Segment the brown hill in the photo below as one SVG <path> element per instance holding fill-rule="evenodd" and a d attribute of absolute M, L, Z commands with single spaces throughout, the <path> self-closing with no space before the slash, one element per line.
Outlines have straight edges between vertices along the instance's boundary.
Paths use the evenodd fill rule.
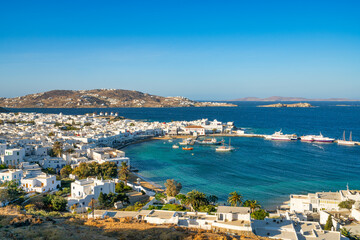
<path fill-rule="evenodd" d="M 21 213 L 16 207 L 8 206 L 4 208 L 0 208 L 0 239 L 30 239 L 79 240 L 86 239 L 91 240 L 95 239 L 110 240 L 115 239 L 144 240 L 142 239 L 153 240 L 163 239 L 166 240 L 179 239 L 189 240 L 193 239 L 222 240 L 231 240 L 240 239 L 221 233 L 215 233 L 208 231 L 197 229 L 182 228 L 172 225 L 156 225 L 124 219 L 116 219 L 110 218 L 106 219 L 88 220 L 78 215 L 72 218 L 70 213 L 65 213 L 63 217 L 38 217 L 28 214 Z M 250 232 L 244 232 L 239 238 L 247 240 L 265 240 L 269 238 L 259 237 Z"/>
<path fill-rule="evenodd" d="M 9 108 L 91 108 L 114 107 L 112 108 L 121 107 L 196 107 L 219 106 L 236 106 L 234 105 L 225 103 L 207 102 L 196 102 L 183 97 L 163 97 L 140 92 L 136 91 L 116 89 L 95 89 L 93 90 L 54 90 L 46 92 L 34 94 L 30 94 L 25 96 L 13 98 L 4 98 L 0 99 L 0 105 Z"/>

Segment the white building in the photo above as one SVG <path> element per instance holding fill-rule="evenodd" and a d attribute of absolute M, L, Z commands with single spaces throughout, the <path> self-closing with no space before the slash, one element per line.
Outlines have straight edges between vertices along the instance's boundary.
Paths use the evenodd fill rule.
<path fill-rule="evenodd" d="M 23 149 L 7 149 L 6 148 L 5 153 L 1 158 L 2 163 L 7 165 L 7 166 L 11 165 L 12 166 L 17 166 L 21 164 L 23 162 L 25 154 L 25 150 Z"/>
<path fill-rule="evenodd" d="M 26 176 L 21 179 L 21 186 L 26 192 L 30 192 L 34 191 L 39 193 L 48 192 L 58 189 L 61 185 L 61 182 L 56 180 L 56 176 L 55 175 L 51 175 L 37 171 L 30 171 Z"/>
<path fill-rule="evenodd" d="M 71 195 L 68 199 L 68 206 L 70 207 L 75 204 L 78 204 L 78 207 L 81 208 L 88 207 L 89 204 L 92 198 L 96 200 L 99 196 L 101 192 L 104 193 L 109 194 L 110 192 L 115 193 L 115 181 L 111 180 L 100 180 L 92 178 L 87 178 L 89 179 L 76 180 L 75 182 L 71 183 Z"/>
<path fill-rule="evenodd" d="M 41 167 L 45 169 L 50 168 L 51 168 L 58 172 L 59 171 L 66 165 L 66 161 L 64 159 L 56 157 L 50 158 L 51 157 L 40 160 L 38 162 Z"/>
<path fill-rule="evenodd" d="M 20 183 L 20 181 L 23 175 L 23 171 L 19 169 L 2 169 L 4 170 L 0 170 L 0 183 L 2 183 L 8 181 L 13 181 L 13 180 L 17 182 L 18 183 Z"/>
<path fill-rule="evenodd" d="M 222 206 L 218 206 L 217 212 L 216 215 L 216 220 L 217 221 L 212 224 L 212 229 L 216 231 L 227 232 L 233 232 L 235 233 L 243 231 L 250 231 L 252 230 L 251 223 L 250 208 L 246 207 L 240 207 Z"/>
<path fill-rule="evenodd" d="M 336 240 L 343 240 L 347 239 L 340 234 L 340 232 L 332 231 L 326 231 L 322 230 L 320 224 L 316 222 L 298 221 L 294 221 L 287 219 L 275 219 L 267 218 L 264 220 L 253 220 L 253 231 L 256 235 L 275 239 L 290 240 L 323 240 L 327 239 Z"/>
<path fill-rule="evenodd" d="M 309 195 L 290 195 L 290 211 L 301 212 L 317 212 L 320 210 L 339 210 L 339 203 L 345 200 L 346 200 L 341 194 L 340 192 L 318 192 L 314 194 L 312 193 L 307 194 Z"/>
<path fill-rule="evenodd" d="M 125 152 L 108 147 L 104 147 L 106 148 L 101 148 L 89 149 L 87 150 L 89 158 L 91 158 L 97 161 L 98 163 L 102 164 L 106 162 L 112 162 L 116 164 L 119 168 L 121 166 L 122 162 L 125 162 L 129 167 L 130 165 L 130 159 L 126 157 L 125 156 Z"/>

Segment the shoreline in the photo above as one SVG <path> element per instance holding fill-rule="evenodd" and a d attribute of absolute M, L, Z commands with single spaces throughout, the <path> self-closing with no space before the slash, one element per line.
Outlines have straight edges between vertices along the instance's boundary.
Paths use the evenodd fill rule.
<path fill-rule="evenodd" d="M 151 181 L 139 173 L 137 171 L 141 170 L 140 169 L 133 169 L 132 171 L 130 167 L 130 175 L 129 182 L 133 183 L 137 183 L 137 178 L 141 178 L 140 185 L 153 191 L 157 193 L 158 192 L 165 192 L 165 187 L 163 184 L 159 184 L 152 181 Z M 120 148 L 118 149 L 123 149 L 132 145 L 157 140 L 165 140 L 165 141 L 173 139 L 182 139 L 192 137 L 194 137 L 190 135 L 179 135 L 172 137 L 168 136 L 158 137 L 150 137 L 146 139 L 143 139 L 128 143 Z M 289 200 L 284 201 L 280 200 L 276 206 L 269 208 L 263 208 L 267 211 L 270 212 L 274 212 L 278 210 L 283 210 L 288 204 Z M 246 136 L 231 134 L 209 134 L 205 136 L 218 137 L 222 136 L 235 137 L 260 137 L 258 136 Z M 218 202 L 219 206 L 228 204 L 225 200 L 224 202 Z M 133 171 L 136 170 L 136 173 Z"/>

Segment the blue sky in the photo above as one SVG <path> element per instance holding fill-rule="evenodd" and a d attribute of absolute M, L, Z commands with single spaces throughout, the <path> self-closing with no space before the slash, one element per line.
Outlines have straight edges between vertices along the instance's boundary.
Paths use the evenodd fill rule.
<path fill-rule="evenodd" d="M 136 90 L 164 96 L 184 96 L 195 99 L 223 100 L 249 96 L 266 97 L 276 95 L 322 98 L 335 97 L 360 98 L 360 1 L 255 1 L 173 1 L 17 1 L 2 1 L 0 11 L 0 97 L 12 97 L 55 89 L 78 89 L 115 88 Z"/>

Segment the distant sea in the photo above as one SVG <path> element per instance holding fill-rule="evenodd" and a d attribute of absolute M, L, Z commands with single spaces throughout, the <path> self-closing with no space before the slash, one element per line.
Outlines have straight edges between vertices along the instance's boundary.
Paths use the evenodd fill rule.
<path fill-rule="evenodd" d="M 272 209 L 289 199 L 290 194 L 302 194 L 319 191 L 335 191 L 346 188 L 347 182 L 352 189 L 360 189 L 360 146 L 349 147 L 332 144 L 304 143 L 299 141 L 291 142 L 280 142 L 270 141 L 259 138 L 241 138 L 237 137 L 231 139 L 231 144 L 237 149 L 232 153 L 216 153 L 214 147 L 208 146 L 195 146 L 194 151 L 184 151 L 180 149 L 172 149 L 172 143 L 165 141 L 153 141 L 132 145 L 124 149 L 127 156 L 131 158 L 131 164 L 140 170 L 139 174 L 152 181 L 162 185 L 167 178 L 172 178 L 182 183 L 184 193 L 194 189 L 219 196 L 220 201 L 226 201 L 228 194 L 233 191 L 239 191 L 245 199 L 257 199 L 265 207 Z M 177 108 L 127 108 L 105 109 L 10 109 L 14 111 L 25 112 L 80 114 L 96 112 L 117 112 L 122 116 L 129 118 L 150 121 L 194 120 L 203 118 L 216 119 L 224 122 L 233 121 L 236 126 L 246 128 L 248 132 L 270 134 L 281 129 L 285 133 L 295 133 L 299 136 L 307 134 L 320 134 L 335 138 L 341 138 L 345 129 L 347 138 L 351 130 L 354 140 L 360 141 L 360 102 L 311 102 L 316 108 L 259 108 L 255 106 L 267 103 L 261 102 L 237 102 L 238 107 Z"/>

